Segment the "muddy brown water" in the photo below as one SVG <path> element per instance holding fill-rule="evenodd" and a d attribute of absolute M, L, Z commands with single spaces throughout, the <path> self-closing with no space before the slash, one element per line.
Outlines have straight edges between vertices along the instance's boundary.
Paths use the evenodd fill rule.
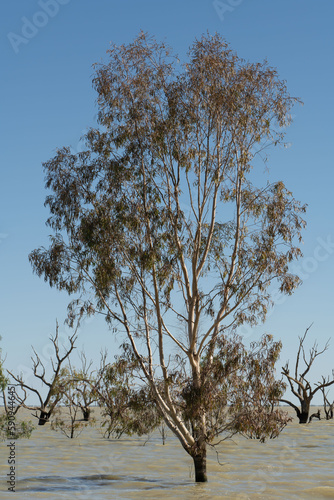
<path fill-rule="evenodd" d="M 267 499 L 307 500 L 334 499 L 334 421 L 317 421 L 300 426 L 295 418 L 282 433 L 279 438 L 263 444 L 239 436 L 218 446 L 218 458 L 215 450 L 208 449 L 208 484 L 195 484 L 192 461 L 183 450 L 177 439 L 168 430 L 166 445 L 162 444 L 161 437 L 158 432 L 148 438 L 129 437 L 118 440 L 107 440 L 102 437 L 98 425 L 86 428 L 78 438 L 72 440 L 52 430 L 49 425 L 35 429 L 30 439 L 16 440 L 15 445 L 15 493 L 7 491 L 8 457 L 8 441 L 0 443 L 0 499 L 95 499 L 131 499 L 192 499 L 207 500 L 224 498 L 244 500 Z"/>

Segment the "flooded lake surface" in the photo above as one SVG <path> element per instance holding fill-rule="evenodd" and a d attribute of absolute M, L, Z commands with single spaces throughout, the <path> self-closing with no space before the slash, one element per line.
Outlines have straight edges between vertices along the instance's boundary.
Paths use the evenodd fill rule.
<path fill-rule="evenodd" d="M 244 500 L 251 499 L 297 499 L 307 500 L 334 499 L 334 420 L 314 421 L 310 424 L 299 425 L 295 418 L 278 438 L 263 444 L 237 436 L 232 440 L 222 443 L 218 448 L 218 464 L 216 450 L 208 448 L 208 484 L 195 484 L 192 460 L 183 450 L 176 438 L 168 430 L 166 445 L 162 444 L 161 437 L 158 432 L 147 439 L 134 437 L 117 440 L 105 440 L 97 427 L 87 427 L 78 438 L 70 439 L 46 426 L 35 428 L 30 439 L 24 439 L 15 441 L 16 465 L 16 493 L 7 491 L 8 457 L 8 441 L 0 443 L 0 500 L 18 498 L 26 500 L 31 499 L 158 499 L 207 500 L 224 498 Z"/>

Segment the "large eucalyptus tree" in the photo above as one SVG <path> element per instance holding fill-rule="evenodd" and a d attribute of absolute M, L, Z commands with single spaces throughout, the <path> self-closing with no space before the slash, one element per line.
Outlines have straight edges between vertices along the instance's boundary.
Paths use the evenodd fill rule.
<path fill-rule="evenodd" d="M 263 155 L 268 147 L 282 143 L 285 128 L 290 122 L 290 110 L 297 99 L 289 96 L 285 84 L 267 63 L 254 64 L 241 60 L 219 35 L 205 35 L 190 46 L 187 63 L 183 63 L 163 44 L 141 32 L 132 44 L 110 47 L 106 64 L 96 64 L 93 84 L 97 92 L 99 127 L 86 133 L 86 150 L 74 155 L 68 146 L 58 150 L 56 155 L 44 165 L 48 195 L 45 202 L 51 213 L 47 223 L 53 232 L 49 248 L 36 249 L 29 255 L 34 271 L 53 286 L 85 299 L 86 312 L 101 311 L 127 342 L 154 399 L 158 410 L 194 461 L 197 481 L 206 481 L 206 445 L 232 421 L 232 408 L 240 429 L 243 409 L 241 404 L 226 406 L 233 383 L 242 386 L 240 368 L 247 357 L 234 350 L 227 334 L 246 322 L 252 326 L 264 320 L 271 301 L 269 286 L 276 281 L 282 293 L 291 294 L 300 281 L 288 269 L 289 263 L 300 255 L 299 243 L 304 222 L 301 215 L 306 209 L 295 200 L 282 181 L 267 184 L 263 179 Z M 267 369 L 271 370 L 266 402 L 256 396 L 246 412 L 267 407 L 269 395 L 280 390 L 271 374 L 280 347 L 268 338 L 263 345 L 268 350 Z M 225 393 L 225 412 L 217 411 L 214 401 L 222 401 Z M 261 380 L 263 364 L 254 361 Z M 73 318 L 78 302 L 73 301 L 71 311 Z M 276 416 L 269 404 L 267 415 Z"/>

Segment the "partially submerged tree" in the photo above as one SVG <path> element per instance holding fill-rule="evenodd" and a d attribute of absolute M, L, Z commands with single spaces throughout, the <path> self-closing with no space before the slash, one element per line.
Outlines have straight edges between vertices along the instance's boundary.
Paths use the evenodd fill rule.
<path fill-rule="evenodd" d="M 179 359 L 179 364 L 170 375 L 169 390 L 176 408 L 189 432 L 193 431 L 193 422 L 197 415 L 204 412 L 206 416 L 206 440 L 215 447 L 214 439 L 219 435 L 219 442 L 230 437 L 238 432 L 246 437 L 259 439 L 262 443 L 266 438 L 275 438 L 291 419 L 286 412 L 280 411 L 276 406 L 278 398 L 282 396 L 286 388 L 283 382 L 275 379 L 275 365 L 281 349 L 281 342 L 273 342 L 272 336 L 266 335 L 246 349 L 240 337 L 235 334 L 231 336 L 221 336 L 217 342 L 215 355 L 211 363 L 205 356 L 201 361 L 201 389 L 194 389 L 192 378 L 187 371 L 185 360 Z M 142 380 L 141 366 L 131 352 L 131 347 L 127 344 L 123 344 L 123 355 L 117 357 L 116 362 L 106 367 L 102 383 L 99 387 L 99 404 L 103 408 L 105 436 L 118 438 L 125 434 L 130 435 L 135 434 L 140 435 L 147 434 L 160 427 L 163 414 L 154 403 L 155 399 L 149 386 L 141 386 L 136 380 Z M 164 379 L 155 381 L 161 391 L 164 386 Z M 161 432 L 164 443 L 164 428 Z"/>
<path fill-rule="evenodd" d="M 289 263 L 301 254 L 298 244 L 304 224 L 301 214 L 305 211 L 280 180 L 271 184 L 263 182 L 263 168 L 256 174 L 257 158 L 262 158 L 266 147 L 282 143 L 285 127 L 290 123 L 290 110 L 297 99 L 291 97 L 276 71 L 265 63 L 251 64 L 240 59 L 218 35 L 201 37 L 190 47 L 188 62 L 182 66 L 167 47 L 141 33 L 132 44 L 110 47 L 108 64 L 97 65 L 93 83 L 98 93 L 100 129 L 91 129 L 86 136 L 86 150 L 75 155 L 66 147 L 59 150 L 54 158 L 44 164 L 48 194 L 45 202 L 51 214 L 46 224 L 53 230 L 50 247 L 34 250 L 29 257 L 35 272 L 57 289 L 86 296 L 86 313 L 101 312 L 120 335 L 125 335 L 160 414 L 194 461 L 196 481 L 206 481 L 206 445 L 214 436 L 207 431 L 208 417 L 205 406 L 198 405 L 196 413 L 189 412 L 193 403 L 192 396 L 188 400 L 189 408 L 179 408 L 178 390 L 175 398 L 171 384 L 182 362 L 189 394 L 201 395 L 211 375 L 217 353 L 228 332 L 246 323 L 253 325 L 265 319 L 271 300 L 269 286 L 276 280 L 282 293 L 291 294 L 300 280 L 289 272 Z M 253 425 L 251 420 L 242 424 L 243 433 Z M 75 318 L 77 302 L 73 302 L 70 315 Z M 190 428 L 184 420 L 184 411 L 191 422 Z M 216 389 L 213 379 L 209 387 Z"/>
<path fill-rule="evenodd" d="M 52 368 L 52 374 L 48 377 L 46 366 L 33 347 L 34 357 L 31 358 L 33 366 L 33 373 L 34 377 L 41 381 L 46 390 L 46 395 L 43 394 L 41 389 L 28 385 L 23 378 L 23 374 L 15 375 L 8 370 L 8 372 L 23 392 L 24 396 L 16 395 L 17 400 L 22 407 L 35 411 L 34 415 L 38 420 L 38 425 L 43 425 L 48 422 L 54 410 L 61 400 L 63 396 L 62 385 L 63 385 L 62 374 L 63 364 L 68 358 L 75 347 L 76 334 L 76 330 L 73 335 L 68 337 L 69 344 L 62 353 L 59 345 L 58 330 L 58 324 L 57 322 L 55 336 L 50 337 L 54 350 L 54 357 L 50 357 L 50 364 Z M 27 390 L 33 393 L 39 398 L 39 405 L 32 406 L 25 403 L 27 396 Z"/>
<path fill-rule="evenodd" d="M 284 394 L 285 384 L 275 378 L 275 365 L 281 349 L 281 342 L 273 342 L 272 336 L 266 335 L 256 342 L 252 342 L 249 348 L 244 347 L 240 336 L 234 334 L 229 336 L 221 336 L 217 340 L 215 353 L 212 360 L 204 356 L 201 362 L 201 381 L 200 388 L 195 388 L 193 383 L 192 376 L 188 374 L 184 362 L 182 368 L 171 375 L 170 388 L 175 404 L 182 416 L 182 420 L 190 432 L 193 432 L 194 423 L 200 414 L 204 414 L 206 418 L 206 440 L 210 445 L 214 446 L 238 433 L 250 439 L 257 439 L 262 442 L 267 438 L 275 438 L 290 420 L 287 413 L 279 410 L 276 406 L 277 396 Z"/>
<path fill-rule="evenodd" d="M 289 404 L 296 412 L 300 424 L 307 423 L 309 419 L 309 415 L 311 402 L 317 392 L 320 390 L 322 391 L 334 383 L 334 369 L 332 375 L 332 380 L 329 376 L 326 378 L 322 376 L 322 382 L 315 383 L 313 389 L 309 378 L 309 372 L 316 358 L 325 352 L 329 346 L 329 342 L 326 343 L 323 349 L 319 350 L 317 342 L 316 341 L 306 356 L 304 342 L 310 327 L 308 327 L 302 337 L 299 337 L 299 345 L 293 374 L 290 373 L 289 362 L 282 368 L 282 375 L 287 379 L 291 392 L 299 401 L 299 406 L 288 400 L 280 398 L 280 401 Z"/>
<path fill-rule="evenodd" d="M 62 401 L 61 409 L 59 406 L 55 413 L 55 417 L 51 421 L 51 430 L 59 431 L 67 437 L 71 439 L 79 436 L 85 427 L 94 423 L 94 419 L 90 418 L 81 418 L 83 409 L 82 404 L 82 394 L 80 390 L 82 386 L 80 382 L 77 386 L 77 382 L 72 379 L 73 372 L 70 366 L 62 369 Z"/>
<path fill-rule="evenodd" d="M 78 368 L 73 367 L 70 361 L 69 362 L 66 376 L 63 381 L 64 389 L 64 393 L 68 399 L 72 401 L 72 404 L 78 407 L 82 414 L 84 421 L 89 422 L 91 415 L 91 406 L 99 400 L 98 391 L 102 381 L 106 367 L 106 362 L 107 352 L 101 353 L 101 361 L 99 369 L 92 369 L 93 363 L 92 359 L 89 363 L 83 350 L 80 354 L 81 366 Z"/>
<path fill-rule="evenodd" d="M 325 390 L 325 386 L 324 385 L 321 387 L 321 391 L 323 395 L 323 406 L 325 414 L 327 420 L 333 419 L 334 415 L 334 401 L 330 404 L 328 397 L 328 391 Z M 324 376 L 323 378 L 322 376 L 323 384 L 326 384 L 326 380 Z"/>

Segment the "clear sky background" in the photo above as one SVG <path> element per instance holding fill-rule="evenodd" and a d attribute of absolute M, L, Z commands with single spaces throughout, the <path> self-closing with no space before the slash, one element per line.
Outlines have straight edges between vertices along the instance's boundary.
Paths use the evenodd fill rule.
<path fill-rule="evenodd" d="M 46 196 L 42 163 L 53 156 L 57 147 L 71 145 L 77 152 L 81 148 L 80 137 L 94 122 L 96 94 L 91 85 L 92 64 L 106 59 L 105 53 L 111 41 L 121 44 L 131 42 L 141 30 L 147 31 L 159 40 L 164 40 L 178 52 L 182 61 L 192 41 L 207 31 L 221 34 L 241 58 L 255 62 L 268 59 L 270 65 L 276 67 L 281 78 L 286 80 L 290 94 L 301 98 L 305 105 L 294 107 L 294 121 L 286 136 L 291 147 L 272 151 L 269 163 L 273 178 L 284 182 L 298 200 L 308 204 L 307 229 L 304 234 L 303 257 L 297 265 L 303 284 L 292 296 L 279 300 L 265 324 L 253 330 L 245 329 L 244 333 L 248 340 L 256 340 L 263 332 L 270 332 L 283 342 L 282 363 L 289 359 L 293 362 L 298 345 L 298 338 L 313 321 L 308 340 L 309 348 L 317 338 L 320 348 L 332 336 L 331 348 L 320 358 L 312 373 L 312 382 L 330 373 L 334 364 L 333 278 L 334 270 L 333 184 L 334 48 L 334 0 L 222 0 L 218 2 L 211 0 L 13 0 L 2 2 L 0 19 L 1 47 L 1 98 L 0 259 L 0 331 L 3 354 L 7 355 L 6 366 L 15 372 L 26 372 L 30 366 L 31 344 L 44 359 L 49 353 L 48 337 L 55 331 L 55 323 L 58 318 L 62 338 L 70 333 L 63 324 L 69 296 L 52 289 L 32 272 L 28 259 L 30 251 L 48 242 L 48 228 L 44 225 L 48 214 L 43 205 Z M 98 358 L 101 347 L 108 347 L 111 357 L 120 340 L 115 340 L 102 321 L 91 319 L 84 323 L 79 333 L 78 350 L 84 346 L 88 357 Z"/>

